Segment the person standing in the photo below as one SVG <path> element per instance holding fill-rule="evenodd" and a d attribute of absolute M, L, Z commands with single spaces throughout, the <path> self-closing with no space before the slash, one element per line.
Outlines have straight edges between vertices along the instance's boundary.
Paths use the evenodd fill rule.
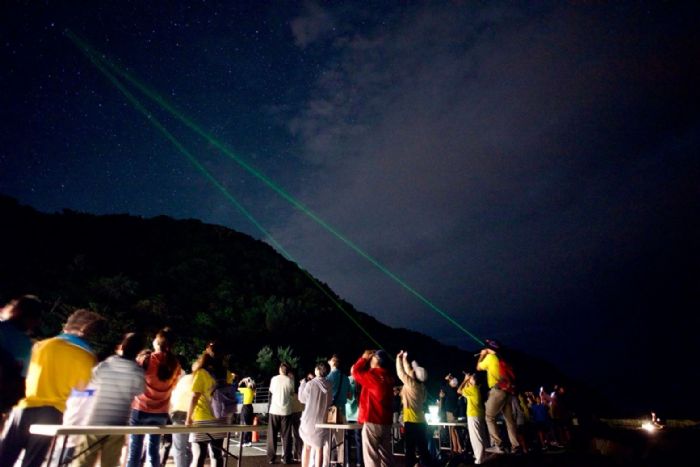
<path fill-rule="evenodd" d="M 390 358 L 386 351 L 382 350 L 375 351 L 367 349 L 352 367 L 352 375 L 361 386 L 358 422 L 363 424 L 362 436 L 363 454 L 364 463 L 366 467 L 393 467 L 394 459 L 391 450 L 392 402 L 392 395 L 394 380 L 389 371 L 390 363 Z"/>
<path fill-rule="evenodd" d="M 445 420 L 450 423 L 454 423 L 457 422 L 458 405 L 458 395 L 457 388 L 459 384 L 458 379 L 450 374 L 446 376 L 447 385 L 444 389 L 444 395 L 445 393 L 443 404 L 445 415 Z M 450 445 L 454 454 L 460 454 L 463 450 L 457 428 L 453 426 L 448 427 L 448 432 L 450 439 Z"/>
<path fill-rule="evenodd" d="M 248 425 L 253 425 L 254 417 L 253 402 L 255 398 L 256 389 L 255 382 L 251 377 L 245 377 L 239 383 L 238 392 L 240 392 L 242 396 L 242 403 L 240 415 L 241 420 L 241 424 Z M 252 432 L 243 432 L 241 440 L 244 446 L 248 447 L 252 446 Z"/>
<path fill-rule="evenodd" d="M 396 372 L 403 385 L 401 396 L 403 408 L 403 419 L 405 431 L 405 467 L 413 467 L 416 462 L 416 450 L 422 466 L 427 466 L 433 463 L 428 449 L 427 438 L 427 426 L 423 409 L 426 398 L 425 382 L 427 378 L 427 373 L 425 369 L 419 366 L 415 360 L 409 363 L 407 352 L 400 351 L 396 358 Z"/>
<path fill-rule="evenodd" d="M 39 323 L 42 309 L 42 305 L 38 298 L 32 295 L 27 295 L 11 300 L 0 312 L 0 432 L 3 427 L 5 416 L 24 395 L 25 389 L 25 380 L 31 356 L 32 343 L 29 336 L 33 330 Z"/>
<path fill-rule="evenodd" d="M 482 436 L 483 430 L 484 409 L 482 405 L 480 389 L 476 382 L 474 374 L 466 374 L 457 391 L 467 400 L 466 412 L 468 427 L 469 437 L 476 464 L 481 464 L 484 460 L 484 441 Z"/>
<path fill-rule="evenodd" d="M 276 463 L 277 435 L 280 434 L 283 448 L 283 462 L 289 464 L 293 462 L 292 441 L 292 399 L 295 391 L 293 378 L 290 373 L 290 366 L 283 361 L 278 368 L 279 374 L 273 377 L 271 380 L 269 389 L 270 393 L 270 400 L 269 417 L 267 439 L 267 457 L 270 464 Z"/>
<path fill-rule="evenodd" d="M 491 446 L 485 449 L 489 452 L 499 454 L 505 453 L 502 441 L 496 421 L 497 416 L 502 413 L 505 421 L 512 452 L 520 449 L 517 437 L 516 423 L 513 416 L 511 402 L 513 387 L 513 374 L 509 367 L 499 354 L 501 347 L 497 340 L 485 339 L 486 347 L 482 349 L 476 367 L 477 371 L 485 371 L 487 375 L 487 382 L 489 389 L 488 397 L 485 404 L 485 417 L 491 442 Z"/>
<path fill-rule="evenodd" d="M 90 380 L 93 367 L 97 360 L 89 341 L 98 332 L 105 319 L 97 313 L 83 308 L 71 314 L 64 325 L 63 333 L 55 337 L 38 342 L 33 347 L 27 372 L 25 397 L 15 406 L 5 427 L 0 442 L 0 466 L 13 466 L 21 451 L 25 450 L 22 467 L 38 467 L 43 464 L 51 443 L 51 437 L 29 434 L 29 427 L 33 424 L 61 424 L 67 400 L 73 390 L 85 390 Z"/>
<path fill-rule="evenodd" d="M 334 354 L 328 361 L 330 368 L 330 372 L 327 378 L 332 386 L 332 405 L 336 407 L 338 416 L 337 423 L 346 423 L 346 419 L 345 406 L 350 388 L 348 375 L 347 375 L 339 369 L 340 360 L 337 354 Z M 344 431 L 340 430 L 332 430 L 330 450 L 336 452 L 336 462 L 343 465 L 346 448 L 344 444 Z M 332 456 L 333 452 L 329 454 Z"/>
<path fill-rule="evenodd" d="M 169 409 L 170 417 L 173 425 L 185 425 L 187 413 L 192 396 L 192 392 L 193 372 L 185 374 L 183 369 L 183 373 L 177 382 L 171 394 Z M 192 460 L 192 453 L 189 441 L 189 433 L 172 433 L 172 439 L 173 459 L 175 463 L 176 467 L 189 467 Z M 186 363 L 181 359 L 181 366 Z"/>
<path fill-rule="evenodd" d="M 136 356 L 143 348 L 145 341 L 142 335 L 131 333 L 125 335 L 115 354 L 97 365 L 93 371 L 93 376 L 89 386 L 95 390 L 85 425 L 125 425 L 129 418 L 131 402 L 135 396 L 143 392 L 145 386 L 144 371 L 135 361 Z M 80 453 L 71 465 L 75 467 L 93 467 L 99 457 L 101 467 L 119 467 L 125 435 L 82 435 L 74 451 Z"/>
<path fill-rule="evenodd" d="M 352 375 L 349 376 L 350 388 L 350 395 L 346 403 L 346 416 L 348 423 L 357 423 L 359 407 L 359 401 L 361 390 L 361 386 L 357 383 Z M 355 464 L 356 467 L 363 467 L 361 434 L 361 430 L 352 430 L 351 439 L 349 436 L 347 439 L 352 441 L 354 454 Z M 348 454 L 350 453 L 350 449 L 348 449 Z"/>
<path fill-rule="evenodd" d="M 136 360 L 145 371 L 145 389 L 143 393 L 135 397 L 132 403 L 129 424 L 133 426 L 151 426 L 166 425 L 169 420 L 169 407 L 170 397 L 181 372 L 181 368 L 176 355 L 172 352 L 174 337 L 169 327 L 158 331 L 152 343 L 154 351 L 141 354 Z M 140 467 L 144 435 L 131 434 L 129 438 L 129 443 L 127 459 L 127 467 Z M 147 461 L 151 467 L 160 467 L 160 455 L 159 451 L 160 435 L 149 434 L 147 444 Z"/>
<path fill-rule="evenodd" d="M 299 431 L 300 436 L 304 443 L 301 459 L 302 467 L 308 467 L 312 464 L 311 459 L 313 455 L 313 465 L 319 467 L 326 466 L 328 461 L 324 461 L 323 449 L 326 439 L 325 429 L 316 429 L 316 423 L 324 423 L 327 412 L 332 403 L 331 383 L 326 378 L 329 372 L 329 365 L 325 362 L 320 362 L 316 365 L 313 379 L 309 377 L 302 380 L 298 392 L 300 401 L 304 406 Z"/>
<path fill-rule="evenodd" d="M 233 374 L 225 368 L 222 355 L 216 351 L 216 344 L 210 344 L 193 366 L 193 377 L 191 389 L 191 398 L 186 417 L 185 424 L 189 426 L 193 425 L 198 427 L 210 425 L 220 425 L 228 423 L 226 414 L 218 419 L 212 408 L 212 394 L 218 385 L 231 384 L 234 378 Z M 191 433 L 189 438 L 193 454 L 192 466 L 203 467 L 208 454 L 211 461 L 211 466 L 218 467 L 223 466 L 223 444 L 227 433 Z"/>

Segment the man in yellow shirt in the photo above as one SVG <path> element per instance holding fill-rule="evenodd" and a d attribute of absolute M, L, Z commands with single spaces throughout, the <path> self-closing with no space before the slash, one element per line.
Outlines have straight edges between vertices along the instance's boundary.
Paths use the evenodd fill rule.
<path fill-rule="evenodd" d="M 485 451 L 497 454 L 501 454 L 505 452 L 496 421 L 497 415 L 502 412 L 505 420 L 512 451 L 520 449 L 516 434 L 516 426 L 512 411 L 511 399 L 512 375 L 502 374 L 502 365 L 498 353 L 502 346 L 495 340 L 486 339 L 486 348 L 482 349 L 476 367 L 480 371 L 487 371 L 487 384 L 489 388 L 489 393 L 485 405 L 485 418 L 491 440 L 491 446 Z"/>
<path fill-rule="evenodd" d="M 13 466 L 23 448 L 25 452 L 21 467 L 38 467 L 43 464 L 51 442 L 51 437 L 29 434 L 29 427 L 33 424 L 61 424 L 67 400 L 73 390 L 84 390 L 90 381 L 92 369 L 96 362 L 96 357 L 87 340 L 92 335 L 96 332 L 103 319 L 100 315 L 92 311 L 81 309 L 71 314 L 64 326 L 63 333 L 55 337 L 38 342 L 33 347 L 26 379 L 25 397 L 13 409 L 0 441 L 0 466 Z"/>

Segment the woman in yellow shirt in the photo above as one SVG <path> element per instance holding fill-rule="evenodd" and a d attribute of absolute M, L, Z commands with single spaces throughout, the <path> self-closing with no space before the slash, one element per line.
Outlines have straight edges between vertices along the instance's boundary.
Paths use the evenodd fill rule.
<path fill-rule="evenodd" d="M 222 358 L 214 352 L 210 345 L 193 366 L 192 396 L 187 413 L 185 424 L 193 426 L 221 425 L 227 423 L 226 419 L 218 419 L 214 416 L 211 406 L 212 393 L 216 386 L 218 380 L 224 380 L 230 385 L 234 375 L 225 369 Z M 223 466 L 223 460 L 222 456 L 225 433 L 190 433 L 190 441 L 192 448 L 193 464 L 199 467 L 203 467 L 208 452 L 212 466 Z"/>

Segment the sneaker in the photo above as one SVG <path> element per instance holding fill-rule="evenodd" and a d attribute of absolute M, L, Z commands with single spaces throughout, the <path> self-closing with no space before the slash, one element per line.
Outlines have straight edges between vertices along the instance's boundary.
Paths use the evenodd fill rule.
<path fill-rule="evenodd" d="M 242 446 L 246 447 L 250 447 L 252 446 L 252 442 L 246 442 L 242 444 L 244 445 Z"/>
<path fill-rule="evenodd" d="M 493 446 L 485 448 L 485 451 L 494 454 L 505 454 L 505 451 L 499 446 Z"/>

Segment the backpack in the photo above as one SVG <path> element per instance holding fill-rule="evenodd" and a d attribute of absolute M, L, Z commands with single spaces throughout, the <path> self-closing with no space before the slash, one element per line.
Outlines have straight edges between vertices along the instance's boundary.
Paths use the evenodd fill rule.
<path fill-rule="evenodd" d="M 499 358 L 499 370 L 500 376 L 499 380 L 496 384 L 497 388 L 511 394 L 515 394 L 515 375 L 512 366 L 505 361 L 501 358 Z"/>
<path fill-rule="evenodd" d="M 217 381 L 216 385 L 211 396 L 211 405 L 212 413 L 217 419 L 228 418 L 236 412 L 237 400 L 237 390 L 234 386 L 223 381 Z"/>

